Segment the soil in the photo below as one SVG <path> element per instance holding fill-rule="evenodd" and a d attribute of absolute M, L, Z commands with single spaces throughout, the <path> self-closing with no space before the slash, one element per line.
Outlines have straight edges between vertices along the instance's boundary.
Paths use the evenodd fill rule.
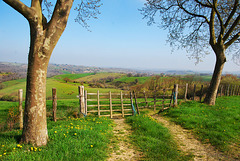
<path fill-rule="evenodd" d="M 164 125 L 166 127 L 167 127 L 174 138 L 180 149 L 188 155 L 193 155 L 194 157 L 194 161 L 213 161 L 226 160 L 228 161 L 235 160 L 225 156 L 220 152 L 214 149 L 214 147 L 209 144 L 204 144 L 197 140 L 194 135 L 192 135 L 191 131 L 184 129 L 179 125 L 177 125 L 174 123 L 165 118 L 158 115 L 154 115 L 153 118 L 154 118 Z"/>
<path fill-rule="evenodd" d="M 116 143 L 118 147 L 111 147 L 113 150 L 113 152 L 108 160 L 109 161 L 118 160 L 118 161 L 122 160 L 129 161 L 131 160 L 132 161 L 140 160 L 141 156 L 141 152 L 138 151 L 137 148 L 130 143 L 129 137 L 131 134 L 131 129 L 130 125 L 129 125 L 124 122 L 126 120 L 121 118 L 122 119 L 114 119 L 114 122 L 116 125 L 113 130 L 116 140 L 117 138 L 117 143 Z"/>

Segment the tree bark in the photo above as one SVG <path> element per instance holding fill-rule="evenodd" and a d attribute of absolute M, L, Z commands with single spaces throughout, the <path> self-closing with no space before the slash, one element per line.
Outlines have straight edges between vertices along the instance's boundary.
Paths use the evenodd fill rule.
<path fill-rule="evenodd" d="M 26 95 L 24 117 L 24 124 L 21 142 L 27 144 L 29 143 L 35 146 L 42 146 L 47 144 L 48 136 L 47 126 L 46 111 L 46 83 L 47 69 L 48 65 L 52 52 L 55 47 L 65 28 L 67 24 L 68 17 L 72 6 L 73 0 L 67 1 L 63 1 L 59 0 L 56 5 L 52 18 L 48 23 L 46 23 L 41 11 L 41 5 L 36 5 L 34 9 L 33 15 L 29 16 L 28 20 L 30 27 L 30 49 L 28 59 L 27 85 L 26 90 Z"/>
<path fill-rule="evenodd" d="M 211 80 L 209 88 L 204 101 L 205 103 L 211 105 L 215 105 L 216 98 L 219 85 L 220 85 L 222 73 L 224 65 L 226 61 L 226 57 L 225 56 L 224 51 L 221 51 L 216 53 L 216 51 L 215 51 L 217 59 L 216 62 L 213 75 Z"/>

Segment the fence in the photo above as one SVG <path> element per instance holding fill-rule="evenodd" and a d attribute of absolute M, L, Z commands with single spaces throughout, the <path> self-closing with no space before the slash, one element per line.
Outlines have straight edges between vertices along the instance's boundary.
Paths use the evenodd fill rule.
<path fill-rule="evenodd" d="M 195 101 L 197 96 L 201 102 L 206 92 L 208 85 L 187 85 L 189 84 L 181 85 L 175 84 L 173 89 L 169 88 L 165 88 L 147 92 L 143 91 L 135 91 L 127 93 L 122 92 L 116 93 L 100 93 L 98 90 L 97 93 L 89 93 L 85 91 L 83 86 L 78 86 L 79 95 L 80 113 L 86 115 L 89 113 L 99 116 L 106 116 L 112 118 L 116 116 L 124 117 L 128 115 L 134 115 L 135 112 L 140 113 L 138 109 L 147 108 L 152 108 L 155 112 L 158 106 L 159 110 L 163 110 L 172 106 L 176 106 L 179 98 L 180 98 L 185 100 L 190 99 Z M 238 85 L 221 84 L 218 90 L 217 97 L 221 96 L 225 96 L 240 95 L 240 86 Z M 52 92 L 53 120 L 56 121 L 57 104 L 56 89 L 53 87 Z M 20 88 L 18 96 L 19 98 L 20 128 L 22 128 L 23 124 L 22 96 L 23 92 Z M 179 88 L 181 91 L 181 95 L 179 96 Z"/>
<path fill-rule="evenodd" d="M 156 111 L 157 107 L 161 108 L 170 107 L 171 105 L 175 106 L 177 105 L 178 89 L 178 84 L 175 84 L 173 89 L 169 88 L 165 88 L 158 90 L 151 91 L 145 92 L 147 91 L 139 92 L 141 91 L 135 92 L 134 90 L 134 98 L 137 109 L 146 108 L 153 108 L 154 111 Z M 169 103 L 166 103 L 167 102 Z"/>
<path fill-rule="evenodd" d="M 112 93 L 111 91 L 108 93 L 100 93 L 98 90 L 97 93 L 89 93 L 85 90 L 84 92 L 84 86 L 79 86 L 79 94 L 80 106 L 80 110 L 82 114 L 87 115 L 88 113 L 92 113 L 99 116 L 107 116 L 111 118 L 115 116 L 121 116 L 123 117 L 127 115 L 134 115 L 135 110 L 133 105 L 133 101 L 132 92 L 128 93 L 123 93 L 122 91 L 119 93 Z"/>

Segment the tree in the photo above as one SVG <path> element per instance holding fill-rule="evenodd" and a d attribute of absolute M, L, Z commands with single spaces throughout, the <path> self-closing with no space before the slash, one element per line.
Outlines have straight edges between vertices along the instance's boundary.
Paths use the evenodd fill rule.
<path fill-rule="evenodd" d="M 240 52 L 239 48 L 240 38 L 240 9 L 239 0 L 147 0 L 144 7 L 140 10 L 144 17 L 145 18 L 149 18 L 148 24 L 150 25 L 156 23 L 154 19 L 158 13 L 161 19 L 160 27 L 164 29 L 168 29 L 168 41 L 171 46 L 176 46 L 179 48 L 185 48 L 188 52 L 192 52 L 191 57 L 196 59 L 198 63 L 205 54 L 208 54 L 209 48 L 209 43 L 216 56 L 216 60 L 215 67 L 208 91 L 204 102 L 211 105 L 215 105 L 216 95 L 220 82 L 223 68 L 226 61 L 226 48 L 233 53 L 233 59 L 235 63 L 240 64 Z"/>
<path fill-rule="evenodd" d="M 53 12 L 51 11 L 52 3 L 45 0 L 31 0 L 31 4 L 32 5 L 28 6 L 19 0 L 2 0 L 26 18 L 29 24 L 30 28 L 30 48 L 28 58 L 27 83 L 26 91 L 26 95 L 24 117 L 24 124 L 21 142 L 26 143 L 30 143 L 37 146 L 47 145 L 48 136 L 46 114 L 46 80 L 48 63 L 53 50 L 66 27 L 70 11 L 74 0 L 56 0 Z M 98 8 L 101 7 L 100 0 L 82 0 L 76 9 L 79 12 L 75 21 L 80 23 L 84 27 L 88 28 L 86 21 L 91 17 L 95 18 L 99 12 Z M 47 11 L 46 18 L 43 13 L 43 12 Z"/>

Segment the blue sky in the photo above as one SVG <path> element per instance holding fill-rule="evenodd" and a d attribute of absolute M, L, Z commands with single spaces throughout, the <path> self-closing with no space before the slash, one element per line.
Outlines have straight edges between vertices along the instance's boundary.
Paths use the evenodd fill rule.
<path fill-rule="evenodd" d="M 143 6 L 145 0 L 103 0 L 103 5 L 100 10 L 101 12 L 97 20 L 92 20 L 89 22 L 91 33 L 74 21 L 74 19 L 77 13 L 73 10 L 71 11 L 67 27 L 53 52 L 50 63 L 63 64 L 68 64 L 103 67 L 117 67 L 141 69 L 172 69 L 183 70 L 206 71 L 213 71 L 215 61 L 215 57 L 212 52 L 204 58 L 202 63 L 195 65 L 195 60 L 189 60 L 186 51 L 176 50 L 172 53 L 169 44 L 166 43 L 167 37 L 167 31 L 158 28 L 157 25 L 147 26 L 147 20 L 141 18 L 143 17 L 138 10 Z M 27 63 L 30 36 L 28 23 L 25 18 L 2 1 L 0 1 L 0 61 Z M 231 61 L 231 56 L 227 56 L 228 61 L 225 65 L 224 71 L 226 72 L 239 71 L 239 67 Z M 22 0 L 23 2 L 27 2 L 29 0 Z M 78 0 L 74 0 L 76 5 Z"/>

